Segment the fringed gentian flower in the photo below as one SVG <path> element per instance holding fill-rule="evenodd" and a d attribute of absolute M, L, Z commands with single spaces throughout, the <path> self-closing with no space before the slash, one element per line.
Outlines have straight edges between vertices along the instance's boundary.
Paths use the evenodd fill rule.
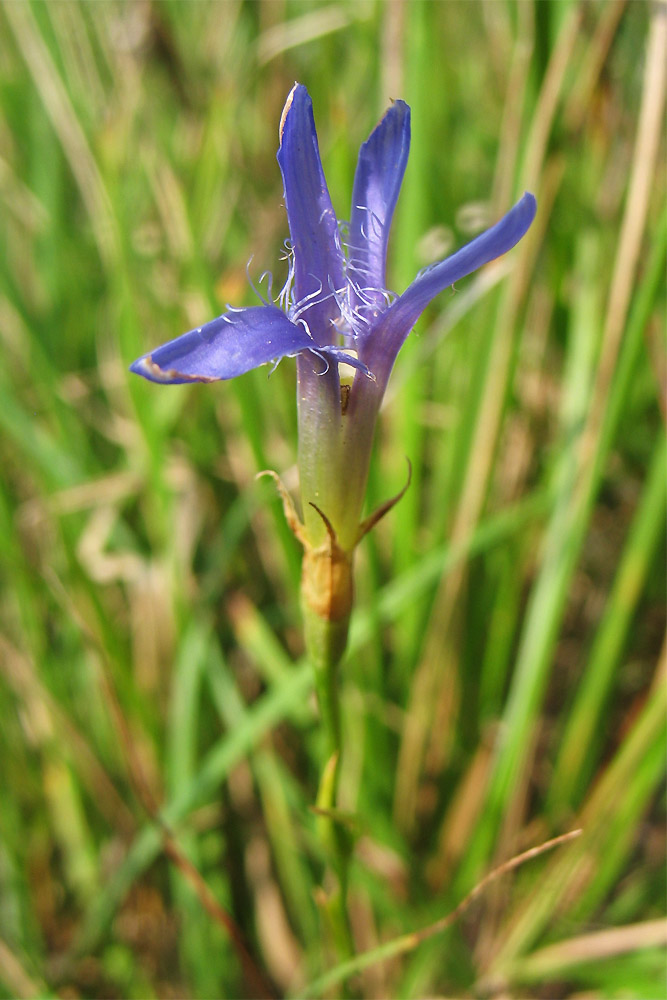
<path fill-rule="evenodd" d="M 288 97 L 280 123 L 280 147 L 278 152 L 291 240 L 289 276 L 278 302 L 247 308 L 228 308 L 222 315 L 139 358 L 130 370 L 159 383 L 209 382 L 233 378 L 261 365 L 297 356 L 298 454 L 303 522 L 297 516 L 284 490 L 280 487 L 290 524 L 304 547 L 302 594 L 308 651 L 316 664 L 335 664 L 344 650 L 352 601 L 352 554 L 359 540 L 392 504 L 392 500 L 364 522 L 361 518 L 375 421 L 397 353 L 422 312 L 439 292 L 511 249 L 525 234 L 535 216 L 536 202 L 528 192 L 499 222 L 450 257 L 425 269 L 398 298 L 386 289 L 385 268 L 388 234 L 409 152 L 410 108 L 402 101 L 395 102 L 361 148 L 354 181 L 348 236 L 343 243 L 321 164 L 310 96 L 303 85 L 295 85 Z M 342 364 L 355 370 L 353 380 L 341 376 Z"/>

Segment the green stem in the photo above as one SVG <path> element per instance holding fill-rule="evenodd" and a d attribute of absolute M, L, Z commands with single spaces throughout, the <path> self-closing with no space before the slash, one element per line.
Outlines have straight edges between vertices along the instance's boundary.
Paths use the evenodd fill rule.
<path fill-rule="evenodd" d="M 347 831 L 336 816 L 342 746 L 342 738 L 338 676 L 338 667 L 346 646 L 349 615 L 337 622 L 325 621 L 303 602 L 306 648 L 314 669 L 316 690 L 324 738 L 324 763 L 316 803 L 318 811 L 317 831 L 329 860 L 330 869 L 325 874 L 325 881 L 335 884 L 329 892 L 325 909 L 338 959 L 345 960 L 354 955 L 354 950 L 347 905 L 348 876 L 351 841 Z"/>

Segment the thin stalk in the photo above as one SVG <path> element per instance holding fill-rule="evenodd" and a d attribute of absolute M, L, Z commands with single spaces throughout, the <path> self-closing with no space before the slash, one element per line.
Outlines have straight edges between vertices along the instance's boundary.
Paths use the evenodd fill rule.
<path fill-rule="evenodd" d="M 354 949 L 347 904 L 349 876 L 350 841 L 337 813 L 337 804 L 342 746 L 342 735 L 338 675 L 338 667 L 345 648 L 347 633 L 347 621 L 344 626 L 345 635 L 342 644 L 337 634 L 340 626 L 335 623 L 313 620 L 313 613 L 305 609 L 307 649 L 314 671 L 315 685 L 324 737 L 324 763 L 316 803 L 318 837 L 327 854 L 327 868 L 324 873 L 323 882 L 327 889 L 324 911 L 338 960 L 348 960 L 354 953 Z"/>

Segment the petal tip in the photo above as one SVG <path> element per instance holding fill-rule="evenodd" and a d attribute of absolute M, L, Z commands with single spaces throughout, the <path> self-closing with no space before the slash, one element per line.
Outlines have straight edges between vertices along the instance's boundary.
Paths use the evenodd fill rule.
<path fill-rule="evenodd" d="M 193 382 L 213 382 L 219 380 L 213 377 L 201 374 L 188 374 L 181 372 L 174 368 L 164 369 L 154 361 L 151 355 L 145 355 L 132 363 L 129 367 L 129 371 L 139 375 L 154 383 L 163 384 L 181 384 Z"/>
<path fill-rule="evenodd" d="M 162 383 L 170 381 L 170 376 L 174 376 L 177 373 L 164 371 L 153 360 L 151 355 L 145 355 L 133 362 L 129 367 L 130 371 L 143 377 L 150 381 Z"/>
<path fill-rule="evenodd" d="M 153 367 L 155 367 L 149 355 L 145 355 L 132 362 L 129 366 L 128 370 L 134 374 L 140 375 L 144 377 L 149 377 L 149 373 Z"/>
<path fill-rule="evenodd" d="M 391 105 L 388 111 L 392 111 L 400 116 L 409 118 L 411 114 L 411 107 L 403 99 L 391 99 Z"/>
<path fill-rule="evenodd" d="M 295 98 L 299 94 L 303 94 L 309 100 L 310 100 L 307 88 L 296 80 L 287 97 L 281 116 L 279 127 L 279 141 L 282 145 L 283 138 L 283 134 L 288 114 Z"/>
<path fill-rule="evenodd" d="M 520 201 L 524 206 L 526 210 L 530 215 L 532 221 L 536 213 L 537 207 L 537 200 L 533 193 L 529 191 L 525 191 Z"/>

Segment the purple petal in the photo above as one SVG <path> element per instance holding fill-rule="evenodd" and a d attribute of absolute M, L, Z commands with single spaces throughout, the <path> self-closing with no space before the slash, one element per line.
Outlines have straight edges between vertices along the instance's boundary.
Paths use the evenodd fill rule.
<path fill-rule="evenodd" d="M 380 305 L 384 305 L 385 271 L 387 244 L 390 226 L 408 158 L 410 143 L 410 107 L 400 100 L 394 103 L 360 149 L 354 182 L 349 235 L 349 251 L 351 276 L 364 292 L 364 298 Z"/>
<path fill-rule="evenodd" d="M 532 223 L 536 210 L 536 199 L 527 191 L 520 200 L 500 221 L 445 260 L 430 267 L 416 278 L 395 304 L 402 315 L 413 316 L 412 325 L 432 299 L 441 291 L 513 248 L 525 234 Z"/>
<path fill-rule="evenodd" d="M 373 327 L 367 340 L 360 348 L 360 356 L 373 371 L 379 382 L 386 382 L 398 352 L 408 334 L 425 308 L 438 293 L 514 247 L 526 233 L 535 216 L 536 199 L 527 191 L 520 200 L 500 221 L 445 260 L 430 267 L 417 277 L 408 288 L 380 317 Z"/>
<path fill-rule="evenodd" d="M 310 295 L 314 296 L 303 315 L 315 340 L 323 346 L 330 338 L 330 320 L 336 318 L 340 312 L 332 292 L 344 288 L 344 257 L 340 245 L 337 219 L 333 209 L 321 163 L 310 96 L 303 85 L 295 84 L 287 99 L 280 125 L 280 146 L 277 156 L 284 182 L 284 195 L 294 256 L 294 293 L 297 306 Z"/>
<path fill-rule="evenodd" d="M 190 331 L 138 359 L 130 366 L 130 370 L 154 382 L 176 384 L 191 382 L 208 382 L 233 378 L 261 365 L 317 347 L 302 326 L 293 324 L 281 310 L 274 306 L 260 306 L 230 311 L 196 329 Z"/>

